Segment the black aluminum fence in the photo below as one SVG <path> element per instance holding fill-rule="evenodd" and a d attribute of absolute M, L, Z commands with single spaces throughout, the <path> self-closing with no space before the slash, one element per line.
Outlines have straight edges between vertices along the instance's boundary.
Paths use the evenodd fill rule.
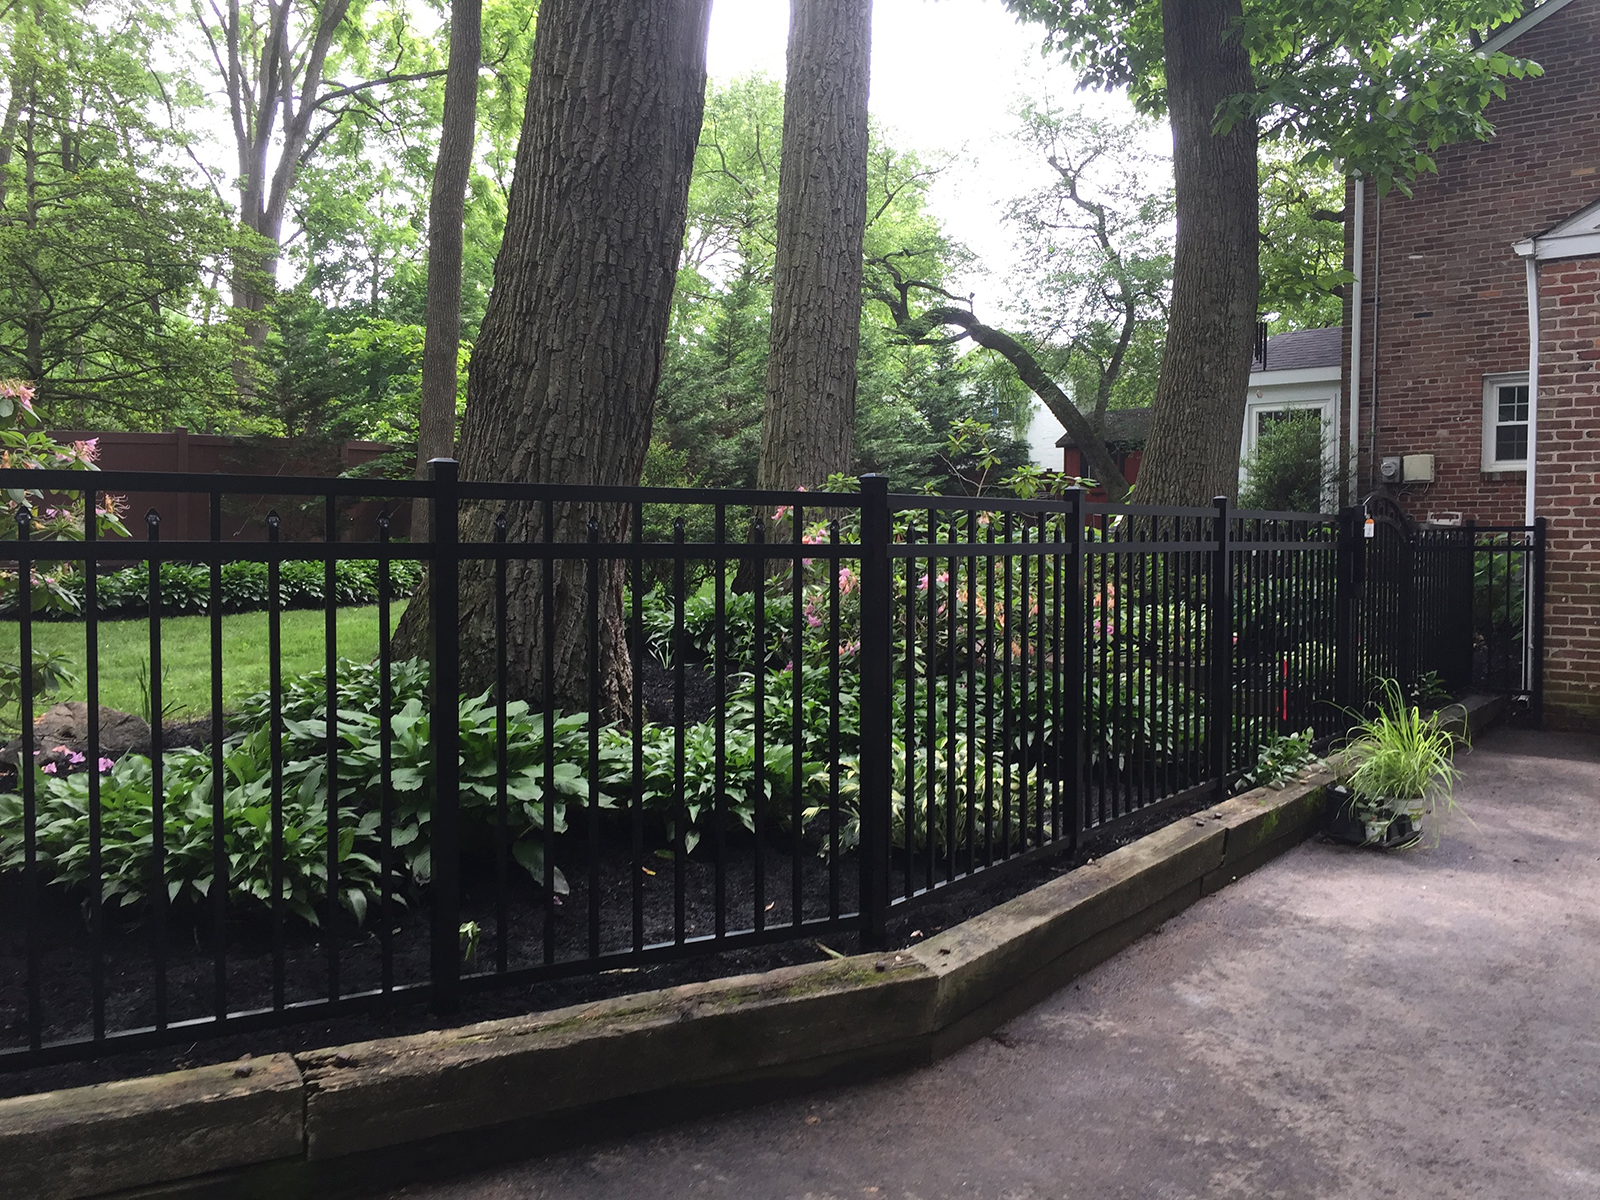
<path fill-rule="evenodd" d="M 1540 517 L 1533 528 L 1514 526 L 1468 526 L 1463 536 L 1470 547 L 1470 557 L 1460 556 L 1458 569 L 1464 578 L 1470 570 L 1472 603 L 1468 659 L 1459 670 L 1477 688 L 1508 695 L 1538 720 L 1542 710 L 1543 694 L 1544 573 L 1546 521 Z"/>
<path fill-rule="evenodd" d="M 26 721 L 0 796 L 0 1066 L 31 1064 L 419 1000 L 451 1013 L 475 990 L 802 938 L 882 944 L 898 910 L 970 877 L 1045 853 L 1072 852 L 1162 808 L 1230 793 L 1270 736 L 1310 730 L 1322 742 L 1342 732 L 1373 679 L 1477 671 L 1472 595 L 1459 590 L 1496 533 L 1365 538 L 1359 512 L 1329 516 L 1094 504 L 1084 500 L 893 496 L 880 476 L 840 494 L 568 487 L 467 482 L 444 462 L 428 482 L 280 478 L 262 543 L 223 542 L 220 516 L 231 493 L 261 490 L 259 477 L 0 471 L 0 487 L 44 488 L 52 506 L 90 513 L 108 493 L 185 493 L 210 505 L 210 539 L 162 541 L 160 513 L 147 513 L 136 538 L 38 542 L 25 509 L 0 553 L 11 613 L 0 661 L 67 646 L 87 708 L 83 747 L 42 745 Z M 339 539 L 338 512 L 354 501 L 427 504 L 433 541 Z M 137 660 L 148 739 L 108 754 L 99 703 L 129 692 L 128 663 Z M 144 616 L 113 622 L 103 610 L 112 565 L 133 562 Z M 321 514 L 323 539 L 286 539 L 282 512 Z M 361 571 L 377 606 L 340 609 L 344 577 Z M 43 675 L 18 671 L 19 712 L 37 712 Z M 321 609 L 287 612 L 292 589 Z M 419 565 L 429 576 L 402 617 Z"/>

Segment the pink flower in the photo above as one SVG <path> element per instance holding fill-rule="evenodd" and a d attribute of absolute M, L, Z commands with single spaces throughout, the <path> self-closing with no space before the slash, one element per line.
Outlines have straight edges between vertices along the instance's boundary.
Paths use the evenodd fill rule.
<path fill-rule="evenodd" d="M 103 756 L 98 759 L 98 769 L 100 773 L 106 773 L 112 770 L 115 764 L 115 760 Z"/>
<path fill-rule="evenodd" d="M 55 774 L 57 771 L 57 764 L 53 762 L 47 762 L 42 767 L 43 772 L 50 774 Z"/>
<path fill-rule="evenodd" d="M 72 765 L 80 765 L 86 761 L 86 757 L 83 753 L 73 752 L 68 755 L 68 762 Z"/>
<path fill-rule="evenodd" d="M 50 753 L 55 754 L 65 754 L 70 753 L 69 747 L 64 744 L 59 744 L 51 748 Z"/>

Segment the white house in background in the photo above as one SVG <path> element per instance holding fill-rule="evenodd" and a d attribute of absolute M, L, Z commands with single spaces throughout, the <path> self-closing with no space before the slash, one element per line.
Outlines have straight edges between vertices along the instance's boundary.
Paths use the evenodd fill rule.
<path fill-rule="evenodd" d="M 1283 333 L 1267 338 L 1264 363 L 1259 357 L 1252 363 L 1241 442 L 1241 485 L 1244 481 L 1244 463 L 1264 430 L 1289 413 L 1311 411 L 1320 415 L 1325 461 L 1330 467 L 1337 462 L 1337 433 L 1340 421 L 1342 329 L 1335 327 Z M 1149 428 L 1150 409 L 1142 408 L 1110 411 L 1105 436 L 1130 483 L 1136 480 L 1141 450 Z M 1093 474 L 1070 434 L 1062 433 L 1055 442 L 1060 457 L 1049 463 L 1071 474 Z M 1033 431 L 1045 429 L 1036 418 L 1029 434 L 1035 462 L 1046 462 L 1044 448 L 1034 440 Z M 1327 495 L 1326 504 L 1338 504 L 1337 495 Z M 1061 429 L 1051 417 L 1051 429 Z"/>
<path fill-rule="evenodd" d="M 1264 363 L 1260 357 L 1252 363 L 1241 446 L 1241 485 L 1245 480 L 1245 463 L 1263 431 L 1289 413 L 1313 411 L 1319 414 L 1323 433 L 1324 458 L 1327 469 L 1337 463 L 1340 396 L 1342 392 L 1342 328 L 1332 327 L 1282 333 L 1266 339 Z M 1325 500 L 1330 505 L 1339 501 L 1332 493 Z"/>
<path fill-rule="evenodd" d="M 1061 456 L 1056 447 L 1065 430 L 1052 411 L 1038 397 L 1030 397 L 1029 421 L 1023 436 L 1029 455 L 1029 460 L 1033 465 L 1053 470 L 1060 468 Z"/>

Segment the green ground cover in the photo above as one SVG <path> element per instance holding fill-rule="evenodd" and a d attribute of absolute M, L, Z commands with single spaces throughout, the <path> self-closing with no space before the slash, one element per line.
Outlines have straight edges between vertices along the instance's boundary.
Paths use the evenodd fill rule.
<path fill-rule="evenodd" d="M 167 618 L 161 621 L 162 699 L 169 721 L 204 716 L 210 709 L 210 618 L 196 616 Z M 147 619 L 99 622 L 100 703 L 120 710 L 147 715 L 143 681 L 149 677 L 150 633 Z M 268 619 L 265 613 L 246 613 L 222 617 L 223 697 L 225 711 L 236 709 L 244 699 L 268 686 Z M 282 667 L 284 679 L 319 670 L 324 664 L 324 613 L 319 610 L 298 610 L 281 613 Z M 84 625 L 80 622 L 37 621 L 32 625 L 35 649 L 65 653 L 78 680 L 40 703 L 38 712 L 59 700 L 86 700 L 87 680 Z M 361 662 L 375 657 L 378 650 L 378 608 L 373 605 L 337 609 L 337 654 Z M 17 621 L 0 621 L 0 660 L 17 661 Z M 15 710 L 0 715 L 6 726 L 17 727 Z M 398 600 L 390 608 L 397 623 L 406 603 Z"/>

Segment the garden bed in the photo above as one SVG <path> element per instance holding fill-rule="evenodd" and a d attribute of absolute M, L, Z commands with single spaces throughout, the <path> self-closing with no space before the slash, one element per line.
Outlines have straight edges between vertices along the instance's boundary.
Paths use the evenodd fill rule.
<path fill-rule="evenodd" d="M 238 1058 L 412 1032 L 553 1008 L 650 989 L 773 969 L 862 950 L 854 931 L 494 989 L 468 996 L 459 1015 L 443 1019 L 399 995 L 387 1011 L 357 1013 L 134 1052 L 111 1053 L 94 1060 L 0 1073 L 0 1097 L 148 1074 Z M 1208 794 L 1181 805 L 1133 816 L 1112 832 L 1087 841 L 1075 857 L 1063 853 L 1005 866 L 890 911 L 889 946 L 904 948 L 1213 803 Z M 43 1002 L 48 1012 L 77 1014 L 87 1030 L 90 940 L 78 906 L 55 891 L 44 908 Z M 114 1029 L 147 1024 L 153 1016 L 148 931 L 134 920 L 107 937 L 107 1026 Z M 168 953 L 169 1019 L 208 1015 L 213 963 L 204 914 L 171 926 Z M 234 1008 L 248 995 L 271 1001 L 271 928 L 238 921 L 229 929 L 228 986 Z M 0 934 L 0 1039 L 11 1045 L 23 1041 L 25 949 L 20 926 L 5 925 Z M 285 931 L 287 1000 L 315 997 L 326 988 L 326 949 L 320 931 L 293 923 Z M 539 961 L 546 908 L 531 881 L 513 877 L 515 902 L 508 913 L 513 966 Z M 493 970 L 495 958 L 492 864 L 479 861 L 463 872 L 463 917 L 484 927 L 475 969 Z M 613 849 L 603 869 L 601 886 L 614 900 L 601 908 L 603 945 L 625 947 L 632 935 L 626 857 Z M 393 944 L 395 979 L 426 978 L 430 943 L 426 909 L 401 916 Z M 342 930 L 341 981 L 346 992 L 375 985 L 381 963 L 376 933 Z M 587 878 L 578 872 L 555 918 L 559 959 L 583 955 L 587 934 Z M 674 898 L 671 862 L 661 862 L 644 887 L 647 940 L 671 937 Z M 792 848 L 774 843 L 767 852 L 768 926 L 782 925 L 790 916 Z M 711 860 L 690 860 L 686 908 L 691 933 L 709 931 L 714 921 Z M 727 858 L 730 913 L 749 915 L 753 909 L 753 844 L 732 846 Z M 807 850 L 805 912 L 808 917 L 827 912 L 827 866 Z M 844 909 L 853 909 L 858 866 L 853 855 L 839 862 Z M 0 911 L 21 911 L 21 888 L 16 876 L 0 876 Z M 903 893 L 904 875 L 897 869 L 891 882 L 895 894 Z"/>

